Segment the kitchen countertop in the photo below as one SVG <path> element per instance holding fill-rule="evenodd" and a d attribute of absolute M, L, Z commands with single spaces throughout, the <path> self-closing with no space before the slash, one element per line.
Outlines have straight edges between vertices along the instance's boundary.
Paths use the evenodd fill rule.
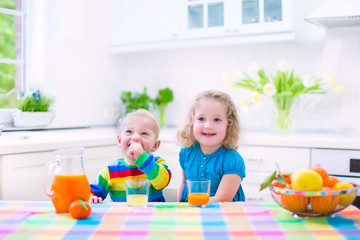
<path fill-rule="evenodd" d="M 47 151 L 45 150 L 73 147 L 83 146 L 87 147 L 116 144 L 116 129 L 113 127 L 97 127 L 95 128 L 66 129 L 55 130 L 25 131 L 3 132 L 0 137 L 0 154 L 10 154 L 26 152 Z"/>
<path fill-rule="evenodd" d="M 339 149 L 360 150 L 360 135 L 349 133 L 304 133 L 282 134 L 270 132 L 247 132 L 243 134 L 242 143 L 245 145 L 251 145 L 274 146 L 290 147 L 311 148 L 324 148 Z"/>
<path fill-rule="evenodd" d="M 139 208 L 127 207 L 126 203 L 114 203 L 92 204 L 92 212 L 88 219 L 80 220 L 75 220 L 68 214 L 56 214 L 50 201 L 0 201 L 0 238 L 21 239 L 100 239 L 172 239 L 176 238 L 199 239 L 314 239 L 360 239 L 360 210 L 351 205 L 333 217 L 321 217 L 302 219 L 292 217 L 291 213 L 279 206 L 274 202 L 245 202 L 211 203 L 205 208 L 191 207 L 186 203 L 169 202 L 163 203 L 149 203 L 148 208 Z"/>
<path fill-rule="evenodd" d="M 43 151 L 62 148 L 81 146 L 89 147 L 96 146 L 116 144 L 116 127 L 90 127 L 88 128 L 33 131 L 25 131 L 3 132 L 0 137 L 0 155 L 27 152 Z M 270 132 L 244 132 L 240 141 L 241 145 L 248 145 L 280 147 L 315 148 L 348 149 L 351 150 L 360 150 L 360 139 L 359 135 L 350 133 L 342 134 L 338 133 L 330 134 L 320 133 L 322 134 L 308 133 L 278 134 Z M 161 128 L 160 139 L 163 141 L 176 141 L 176 128 Z"/>

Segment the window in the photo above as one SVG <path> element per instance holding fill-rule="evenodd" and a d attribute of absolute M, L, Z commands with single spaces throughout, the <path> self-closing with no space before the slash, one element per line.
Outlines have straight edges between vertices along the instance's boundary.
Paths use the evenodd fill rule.
<path fill-rule="evenodd" d="M 16 105 L 17 97 L 17 93 L 25 89 L 25 63 L 24 59 L 25 45 L 25 0 L 0 0 L 0 108 L 14 108 Z"/>

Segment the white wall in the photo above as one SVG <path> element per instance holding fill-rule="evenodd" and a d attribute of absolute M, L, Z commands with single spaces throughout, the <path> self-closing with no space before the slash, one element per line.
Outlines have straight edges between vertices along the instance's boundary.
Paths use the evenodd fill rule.
<path fill-rule="evenodd" d="M 29 70 L 27 74 L 28 80 L 33 87 L 39 87 L 52 93 L 56 98 L 56 103 L 54 107 L 56 111 L 56 117 L 53 124 L 58 125 L 107 124 L 115 121 L 106 116 L 106 111 L 113 107 L 119 108 L 120 100 L 120 93 L 122 89 L 123 75 L 121 59 L 115 58 L 109 50 L 111 26 L 111 14 L 111 1 L 86 1 L 56 0 L 52 1 L 39 0 L 29 1 L 28 26 L 29 45 L 27 56 Z"/>
<path fill-rule="evenodd" d="M 304 76 L 316 73 L 322 53 L 322 44 L 309 44 L 284 43 L 280 44 L 263 44 L 232 47 L 225 47 L 164 52 L 135 54 L 122 57 L 126 65 L 125 71 L 126 87 L 135 90 L 140 90 L 141 82 L 150 88 L 168 86 L 175 90 L 175 101 L 169 105 L 167 111 L 168 123 L 174 125 L 178 124 L 184 115 L 192 98 L 200 91 L 212 88 L 222 90 L 231 94 L 235 102 L 239 104 L 241 100 L 248 98 L 249 92 L 239 88 L 226 88 L 221 77 L 224 71 L 235 78 L 238 71 L 247 71 L 248 64 L 253 61 L 257 62 L 270 72 L 275 73 L 276 63 L 281 59 L 287 60 L 292 68 L 296 68 L 296 72 Z M 325 95 L 312 95 L 302 98 L 300 102 L 294 103 L 297 110 L 295 125 L 303 130 L 335 130 L 358 127 L 358 117 L 349 112 L 344 116 L 340 115 L 341 111 L 348 103 L 345 98 L 358 99 L 358 95 L 354 88 L 358 89 L 358 83 L 353 79 L 344 79 L 340 76 L 338 82 L 345 85 L 346 93 L 339 95 L 331 94 Z M 243 125 L 249 129 L 256 130 L 271 130 L 270 119 L 274 108 L 271 99 L 267 101 L 254 105 L 248 113 L 241 112 L 241 120 Z M 348 66 L 354 73 L 357 66 Z M 326 120 L 330 118 L 336 118 L 327 124 Z M 326 103 L 332 101 L 331 105 Z"/>
<path fill-rule="evenodd" d="M 268 71 L 274 73 L 278 60 L 285 59 L 300 75 L 319 74 L 331 64 L 326 62 L 327 57 L 323 49 L 329 50 L 327 39 L 324 35 L 325 31 L 301 20 L 307 15 L 299 16 L 295 25 L 298 30 L 296 41 L 285 43 L 270 43 L 163 51 L 118 55 L 108 52 L 111 39 L 111 0 L 101 1 L 79 1 L 61 0 L 51 1 L 39 0 L 32 3 L 32 28 L 36 34 L 31 37 L 32 46 L 28 54 L 29 63 L 32 67 L 28 73 L 30 81 L 51 89 L 56 96 L 56 124 L 101 124 L 113 122 L 105 117 L 105 110 L 113 106 L 118 107 L 121 90 L 141 91 L 146 86 L 150 95 L 155 96 L 157 89 L 170 86 L 174 91 L 175 99 L 167 108 L 167 117 L 169 125 L 178 125 L 183 118 L 191 100 L 199 91 L 212 88 L 229 92 L 237 104 L 250 93 L 240 88 L 226 88 L 221 77 L 224 72 L 234 76 L 240 71 L 247 71 L 247 65 L 254 60 Z M 343 131 L 349 129 L 359 129 L 360 112 L 359 107 L 359 61 L 353 62 L 344 61 L 348 58 L 353 59 L 360 54 L 354 50 L 340 48 L 341 58 L 336 64 L 339 77 L 338 83 L 344 85 L 346 90 L 344 94 L 313 95 L 301 97 L 295 104 L 295 130 L 300 131 L 316 130 L 325 131 Z M 247 113 L 240 112 L 240 119 L 246 130 L 271 130 L 270 121 L 273 109 L 271 100 L 256 105 Z M 307 0 L 308 6 L 303 8 L 302 13 L 310 13 L 315 4 Z M 313 38 L 308 38 L 308 34 L 315 34 Z M 343 37 L 347 38 L 348 33 L 343 33 Z M 41 19 L 41 11 L 46 12 Z"/>

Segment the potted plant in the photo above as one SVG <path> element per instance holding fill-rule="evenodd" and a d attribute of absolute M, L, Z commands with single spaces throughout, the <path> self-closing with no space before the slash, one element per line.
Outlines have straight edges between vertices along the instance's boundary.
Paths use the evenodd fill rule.
<path fill-rule="evenodd" d="M 160 126 L 166 126 L 165 111 L 167 104 L 174 100 L 173 92 L 170 88 L 166 88 L 158 90 L 158 95 L 153 99 L 147 94 L 147 90 L 145 87 L 142 93 L 133 92 L 129 91 L 123 91 L 121 94 L 121 100 L 125 107 L 125 114 L 137 109 L 142 108 L 148 110 L 152 103 L 153 109 L 157 108 L 159 111 L 159 120 Z"/>
<path fill-rule="evenodd" d="M 18 102 L 17 105 L 17 109 L 11 113 L 13 118 L 15 127 L 43 127 L 49 125 L 52 121 L 54 117 L 54 111 L 50 111 L 50 107 L 54 101 L 52 98 L 44 94 L 39 90 L 26 92 Z"/>
<path fill-rule="evenodd" d="M 158 108 L 159 110 L 160 126 L 166 126 L 165 109 L 168 103 L 172 102 L 174 98 L 173 95 L 173 91 L 169 88 L 163 88 L 165 89 L 160 89 L 157 96 L 153 101 L 154 106 Z"/>
<path fill-rule="evenodd" d="M 142 108 L 148 110 L 149 110 L 149 107 L 151 100 L 150 96 L 147 94 L 147 90 L 148 89 L 144 88 L 142 93 L 133 92 L 129 91 L 123 91 L 121 94 L 121 100 L 122 102 L 125 106 L 125 113 L 127 113 L 131 112 L 136 109 Z"/>

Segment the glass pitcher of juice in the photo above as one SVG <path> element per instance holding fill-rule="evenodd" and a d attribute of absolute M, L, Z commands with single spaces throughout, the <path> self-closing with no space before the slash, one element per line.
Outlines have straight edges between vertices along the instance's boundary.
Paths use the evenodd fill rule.
<path fill-rule="evenodd" d="M 57 213 L 69 213 L 70 204 L 74 201 L 79 199 L 79 197 L 88 201 L 90 196 L 90 186 L 84 171 L 83 164 L 83 158 L 84 148 L 72 148 L 56 150 L 55 152 L 55 160 L 48 161 L 44 186 L 45 192 L 51 199 Z"/>

